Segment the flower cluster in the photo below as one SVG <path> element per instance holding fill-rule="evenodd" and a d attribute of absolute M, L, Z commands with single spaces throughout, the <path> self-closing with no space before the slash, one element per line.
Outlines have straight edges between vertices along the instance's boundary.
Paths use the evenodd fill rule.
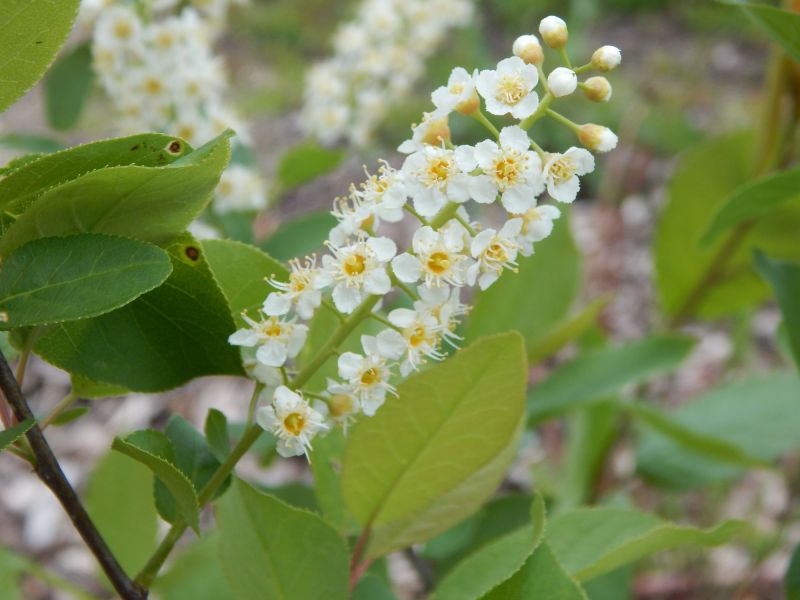
<path fill-rule="evenodd" d="M 312 67 L 307 76 L 301 123 L 307 133 L 328 145 L 342 139 L 355 146 L 363 146 L 391 107 L 390 101 L 395 102 L 405 96 L 422 73 L 427 59 L 433 53 L 449 30 L 466 25 L 472 17 L 472 0 L 363 0 L 354 19 L 340 27 L 334 37 L 334 56 Z"/>
<path fill-rule="evenodd" d="M 178 15 L 146 19 L 125 4 L 112 4 L 100 11 L 96 19 L 93 38 L 94 67 L 119 116 L 118 127 L 124 134 L 148 130 L 168 133 L 182 138 L 196 146 L 201 145 L 227 129 L 233 129 L 246 138 L 246 128 L 224 100 L 227 86 L 224 64 L 212 51 L 217 22 L 229 4 L 229 0 L 195 2 L 203 7 L 202 13 L 192 7 L 184 8 Z M 265 184 L 252 169 L 234 165 L 223 177 L 216 195 L 215 209 L 220 212 L 262 209 L 266 204 Z"/>
<path fill-rule="evenodd" d="M 469 73 L 461 68 L 454 69 L 447 83 L 431 94 L 434 106 L 399 149 L 408 155 L 398 169 L 385 162 L 359 186 L 352 186 L 348 197 L 335 200 L 333 214 L 339 223 L 331 230 L 322 259 L 292 260 L 287 281 L 271 281 L 274 290 L 266 298 L 258 321 L 245 316 L 247 327 L 232 335 L 229 343 L 255 348 L 256 375 L 269 385 L 263 394 L 269 405 L 259 410 L 259 423 L 278 436 L 281 455 L 307 453 L 313 435 L 337 425 L 345 426 L 359 413 L 372 416 L 395 390 L 395 376 L 406 376 L 427 362 L 444 358 L 443 343 L 458 344 L 457 325 L 469 308 L 463 303 L 465 287 L 489 288 L 505 271 L 515 271 L 519 257 L 533 254 L 535 244 L 548 237 L 560 212 L 556 205 L 539 203 L 544 192 L 557 203 L 572 203 L 579 192 L 580 178 L 595 169 L 594 152 L 605 152 L 616 146 L 616 136 L 607 128 L 592 124 L 577 125 L 550 107 L 558 99 L 581 88 L 591 100 L 604 101 L 610 97 L 610 84 L 603 98 L 593 97 L 598 85 L 578 81 L 578 75 L 591 70 L 608 71 L 621 61 L 617 48 L 602 47 L 587 64 L 573 69 L 564 50 L 568 29 L 557 16 L 544 19 L 539 30 L 546 44 L 560 50 L 565 65 L 544 76 L 542 47 L 534 35 L 521 36 L 514 45 L 514 55 L 499 62 L 495 68 Z M 372 318 L 385 326 L 376 336 L 361 336 L 361 351 L 338 354 L 338 380 L 328 380 L 325 390 L 304 393 L 313 401 L 311 405 L 299 391 L 273 387 L 282 382 L 291 385 L 286 365 L 304 347 L 309 321 L 324 302 L 348 324 L 355 319 Z M 572 129 L 583 147 L 571 147 L 563 152 L 544 151 L 528 134 L 532 126 L 546 116 Z M 457 110 L 483 124 L 492 137 L 471 146 L 452 143 L 447 120 Z M 399 222 L 407 213 L 419 222 L 408 248 L 400 253 L 393 239 L 379 234 L 384 222 Z M 495 203 L 504 219 L 495 225 L 482 223 L 467 209 Z M 411 307 L 394 308 L 385 315 L 376 307 L 393 290 L 408 295 Z M 498 130 L 482 110 L 497 116 L 510 115 L 514 122 Z"/>

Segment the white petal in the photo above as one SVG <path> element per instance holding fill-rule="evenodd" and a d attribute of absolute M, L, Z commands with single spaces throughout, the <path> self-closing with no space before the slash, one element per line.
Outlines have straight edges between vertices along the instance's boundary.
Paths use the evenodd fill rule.
<path fill-rule="evenodd" d="M 388 316 L 389 321 L 394 325 L 401 328 L 405 328 L 409 327 L 417 321 L 418 315 L 416 311 L 404 308 L 399 308 L 390 312 Z"/>
<path fill-rule="evenodd" d="M 528 95 L 515 105 L 510 111 L 513 117 L 517 119 L 524 119 L 532 115 L 538 107 L 539 103 L 538 95 L 535 91 L 531 91 Z"/>
<path fill-rule="evenodd" d="M 258 333 L 252 329 L 248 328 L 244 328 L 237 331 L 230 335 L 227 342 L 232 345 L 252 347 L 258 344 L 260 340 L 260 337 Z"/>
<path fill-rule="evenodd" d="M 459 173 L 451 177 L 448 183 L 447 190 L 449 199 L 455 202 L 462 203 L 470 199 L 470 190 L 472 177 L 463 173 Z"/>
<path fill-rule="evenodd" d="M 287 348 L 283 343 L 271 340 L 259 347 L 256 353 L 256 360 L 267 366 L 278 367 L 283 366 L 287 358 Z"/>
<path fill-rule="evenodd" d="M 377 334 L 377 341 L 379 353 L 384 357 L 391 360 L 396 360 L 405 352 L 407 347 L 405 339 L 400 333 L 392 329 L 387 329 Z"/>
<path fill-rule="evenodd" d="M 503 193 L 501 201 L 505 209 L 510 213 L 517 214 L 526 212 L 535 205 L 536 198 L 531 187 L 526 185 L 518 185 L 509 188 Z"/>
<path fill-rule="evenodd" d="M 264 430 L 271 431 L 273 427 L 278 421 L 274 409 L 270 406 L 258 408 L 256 415 L 256 421 Z"/>
<path fill-rule="evenodd" d="M 277 292 L 273 292 L 268 295 L 263 304 L 263 309 L 266 314 L 270 316 L 277 316 L 284 315 L 289 312 L 292 304 L 291 298 L 285 294 Z"/>
<path fill-rule="evenodd" d="M 361 369 L 363 362 L 363 356 L 350 352 L 346 352 L 339 356 L 338 363 L 337 362 L 339 376 L 348 380 L 358 375 Z"/>
<path fill-rule="evenodd" d="M 556 184 L 548 185 L 548 192 L 551 197 L 559 202 L 570 203 L 574 201 L 580 188 L 580 183 L 578 177 L 573 176 L 566 181 Z"/>
<path fill-rule="evenodd" d="M 576 167 L 576 175 L 584 175 L 593 172 L 595 168 L 595 158 L 589 151 L 583 148 L 571 147 L 564 153 L 573 159 Z"/>
<path fill-rule="evenodd" d="M 333 291 L 332 296 L 335 305 L 338 310 L 345 314 L 350 314 L 362 302 L 362 293 L 358 288 L 350 287 L 340 283 L 336 285 Z"/>
<path fill-rule="evenodd" d="M 495 229 L 485 229 L 477 234 L 473 239 L 471 245 L 471 252 L 472 256 L 477 258 L 486 248 L 491 242 L 496 233 Z"/>
<path fill-rule="evenodd" d="M 421 265 L 419 260 L 414 256 L 407 253 L 403 253 L 392 260 L 392 268 L 397 278 L 401 281 L 407 283 L 414 283 L 419 280 L 421 273 Z"/>
<path fill-rule="evenodd" d="M 470 193 L 472 197 L 476 202 L 486 204 L 494 202 L 497 196 L 497 188 L 494 180 L 487 175 L 477 175 L 479 176 L 472 177 L 470 183 Z"/>
<path fill-rule="evenodd" d="M 397 249 L 393 240 L 386 237 L 374 237 L 368 239 L 366 243 L 369 248 L 374 252 L 379 261 L 384 262 L 388 262 L 396 253 Z"/>
<path fill-rule="evenodd" d="M 500 151 L 498 146 L 493 140 L 484 140 L 475 145 L 474 154 L 478 165 L 484 170 L 489 170 L 493 169 Z"/>
<path fill-rule="evenodd" d="M 519 152 L 527 152 L 530 148 L 530 139 L 527 133 L 520 127 L 515 125 L 515 126 L 504 127 L 500 133 L 500 143 L 504 150 L 513 150 Z"/>
<path fill-rule="evenodd" d="M 477 165 L 475 154 L 475 150 L 472 146 L 464 145 L 460 145 L 455 150 L 455 157 L 458 168 L 462 171 L 467 173 L 475 169 Z"/>
<path fill-rule="evenodd" d="M 391 289 L 391 281 L 385 270 L 382 268 L 377 268 L 364 275 L 364 289 L 367 293 L 377 295 L 383 295 L 388 293 Z"/>

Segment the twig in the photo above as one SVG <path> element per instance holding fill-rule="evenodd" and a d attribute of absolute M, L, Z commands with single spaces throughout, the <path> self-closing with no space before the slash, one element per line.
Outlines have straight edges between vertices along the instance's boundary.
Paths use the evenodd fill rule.
<path fill-rule="evenodd" d="M 34 469 L 37 475 L 53 493 L 60 502 L 84 541 L 97 559 L 101 567 L 119 595 L 126 600 L 146 600 L 148 591 L 133 583 L 128 577 L 98 531 L 63 472 L 56 458 L 38 426 L 34 425 L 26 434 L 28 440 L 36 458 Z M 0 351 L 0 386 L 16 417 L 20 422 L 34 417 L 23 395 L 16 379 L 2 351 Z"/>

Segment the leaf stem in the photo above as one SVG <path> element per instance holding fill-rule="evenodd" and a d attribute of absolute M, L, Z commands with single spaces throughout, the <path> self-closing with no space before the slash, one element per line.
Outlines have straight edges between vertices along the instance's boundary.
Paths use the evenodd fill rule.
<path fill-rule="evenodd" d="M 59 402 L 45 418 L 40 424 L 40 428 L 43 432 L 56 419 L 74 403 L 78 398 L 72 390 L 68 395 Z"/>
<path fill-rule="evenodd" d="M 26 434 L 36 460 L 34 468 L 37 475 L 53 493 L 59 501 L 84 541 L 92 552 L 106 575 L 119 595 L 126 600 L 144 600 L 148 597 L 146 590 L 130 580 L 100 534 L 65 475 L 38 425 L 34 425 Z M 2 351 L 0 351 L 0 387 L 13 410 L 16 417 L 20 422 L 34 417 L 23 395 L 19 385 Z"/>

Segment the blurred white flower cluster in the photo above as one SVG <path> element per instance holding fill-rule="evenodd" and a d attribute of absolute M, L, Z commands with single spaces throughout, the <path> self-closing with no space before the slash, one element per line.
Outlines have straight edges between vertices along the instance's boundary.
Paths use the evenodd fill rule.
<path fill-rule="evenodd" d="M 147 19 L 126 3 L 90 0 L 85 18 L 94 17 L 93 46 L 94 66 L 101 83 L 118 113 L 117 127 L 121 133 L 157 131 L 179 136 L 195 146 L 202 145 L 229 128 L 237 132 L 240 143 L 248 141 L 247 128 L 231 108 L 224 94 L 228 86 L 224 62 L 213 53 L 213 43 L 231 0 L 195 0 L 177 14 L 169 12 L 181 3 L 172 1 L 156 0 Z M 240 165 L 232 165 L 223 175 L 213 206 L 217 212 L 261 210 L 266 204 L 265 184 L 256 172 Z"/>
<path fill-rule="evenodd" d="M 364 0 L 359 6 L 355 17 L 337 30 L 333 39 L 334 56 L 313 66 L 307 74 L 301 125 L 307 133 L 326 145 L 343 139 L 355 146 L 365 145 L 392 105 L 405 97 L 423 71 L 427 60 L 435 51 L 449 30 L 467 25 L 473 16 L 473 0 Z"/>
<path fill-rule="evenodd" d="M 550 107 L 580 87 L 591 101 L 607 101 L 611 85 L 603 78 L 604 97 L 594 97 L 593 87 L 578 81 L 578 75 L 591 70 L 608 71 L 621 61 L 618 49 L 606 46 L 587 63 L 574 69 L 564 48 L 567 40 L 566 24 L 555 16 L 543 19 L 540 32 L 546 43 L 560 52 L 563 64 L 545 75 L 543 51 L 535 35 L 521 36 L 514 45 L 514 55 L 500 61 L 495 68 L 469 73 L 462 68 L 454 69 L 447 83 L 432 93 L 433 108 L 399 149 L 408 155 L 399 169 L 385 162 L 358 187 L 352 186 L 348 197 L 335 199 L 333 214 L 338 222 L 329 235 L 326 255 L 291 261 L 288 281 L 271 281 L 274 290 L 267 297 L 257 319 L 245 315 L 247 326 L 232 335 L 229 342 L 250 348 L 258 367 L 253 374 L 267 386 L 263 398 L 269 404 L 258 412 L 259 423 L 279 437 L 279 452 L 286 456 L 306 453 L 315 434 L 337 425 L 345 426 L 357 414 L 373 415 L 395 389 L 395 376 L 407 376 L 427 361 L 444 359 L 443 343 L 458 344 L 457 325 L 469 308 L 463 303 L 465 288 L 488 289 L 506 271 L 516 271 L 519 257 L 533 254 L 535 244 L 549 236 L 561 211 L 554 205 L 538 201 L 544 193 L 558 203 L 573 203 L 579 191 L 580 177 L 595 170 L 594 152 L 606 152 L 616 146 L 617 136 L 605 127 L 592 124 L 578 125 Z M 298 356 L 306 341 L 309 321 L 324 302 L 326 311 L 338 312 L 344 328 L 369 317 L 385 326 L 376 336 L 361 336 L 361 352 L 336 352 L 339 380 L 328 380 L 326 390 L 294 390 L 286 364 Z M 544 150 L 528 135 L 535 122 L 548 117 L 572 130 L 581 145 L 558 152 Z M 483 123 L 490 137 L 472 146 L 452 143 L 448 122 L 450 114 L 457 111 Z M 384 222 L 398 222 L 408 214 L 419 222 L 408 249 L 399 253 L 395 241 L 379 233 Z M 474 207 L 498 203 L 505 218 L 499 223 L 483 223 Z M 407 294 L 409 307 L 394 308 L 385 315 L 377 309 L 389 293 Z M 481 108 L 493 115 L 511 117 L 514 122 L 498 130 Z"/>

